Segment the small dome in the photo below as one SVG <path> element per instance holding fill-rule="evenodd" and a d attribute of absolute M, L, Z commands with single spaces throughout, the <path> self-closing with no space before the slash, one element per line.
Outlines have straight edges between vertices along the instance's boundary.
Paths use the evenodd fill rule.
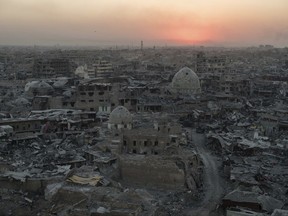
<path fill-rule="evenodd" d="M 75 93 L 75 91 L 70 89 L 65 91 L 61 94 L 65 97 L 70 98 L 71 98 L 73 93 Z"/>
<path fill-rule="evenodd" d="M 58 80 L 57 80 L 53 83 L 53 87 L 56 88 L 64 88 L 65 86 L 66 84 L 67 86 L 68 80 L 68 79 L 64 77 L 65 78 L 58 78 Z"/>
<path fill-rule="evenodd" d="M 187 93 L 196 94 L 201 92 L 200 83 L 199 79 L 197 75 L 194 71 L 187 67 L 184 67 L 175 74 L 172 81 L 171 85 L 171 89 L 173 92 L 180 93 Z"/>
<path fill-rule="evenodd" d="M 112 124 L 127 124 L 132 123 L 132 116 L 130 112 L 123 106 L 117 106 L 110 114 L 109 119 L 109 123 Z"/>
<path fill-rule="evenodd" d="M 17 99 L 12 102 L 13 104 L 17 106 L 30 105 L 30 102 L 25 98 L 21 97 Z"/>
<path fill-rule="evenodd" d="M 28 94 L 32 94 L 36 93 L 38 95 L 43 95 L 50 94 L 54 92 L 54 88 L 50 85 L 47 83 L 43 81 L 30 81 L 32 82 L 28 82 L 25 86 L 25 92 Z"/>

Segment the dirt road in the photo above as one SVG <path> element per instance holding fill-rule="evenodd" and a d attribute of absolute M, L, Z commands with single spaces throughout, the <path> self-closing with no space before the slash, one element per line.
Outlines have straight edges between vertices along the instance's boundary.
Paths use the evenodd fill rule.
<path fill-rule="evenodd" d="M 187 211 L 186 215 L 194 215 L 205 216 L 210 215 L 211 212 L 216 209 L 217 205 L 220 203 L 223 190 L 221 184 L 221 179 L 219 175 L 216 158 L 212 156 L 209 152 L 205 147 L 205 138 L 204 134 L 199 134 L 194 131 L 189 131 L 191 139 L 204 163 L 204 183 L 203 181 L 204 187 L 204 197 L 202 201 L 196 207 L 192 208 Z"/>

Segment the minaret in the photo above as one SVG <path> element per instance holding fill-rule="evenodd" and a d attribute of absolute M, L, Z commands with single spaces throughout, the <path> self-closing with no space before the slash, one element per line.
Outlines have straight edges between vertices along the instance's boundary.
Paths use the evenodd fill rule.
<path fill-rule="evenodd" d="M 141 50 L 143 50 L 143 41 L 141 39 Z"/>

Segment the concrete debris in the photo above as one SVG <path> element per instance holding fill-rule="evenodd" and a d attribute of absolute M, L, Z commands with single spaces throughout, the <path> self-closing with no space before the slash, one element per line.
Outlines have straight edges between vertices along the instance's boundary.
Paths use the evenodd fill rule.
<path fill-rule="evenodd" d="M 96 186 L 100 181 L 102 177 L 101 176 L 97 176 L 86 178 L 81 177 L 76 175 L 74 175 L 70 177 L 65 181 L 72 182 L 78 184 L 87 185 Z"/>
<path fill-rule="evenodd" d="M 237 207 L 235 206 L 243 207 L 247 207 L 257 211 L 264 211 L 270 213 L 275 209 L 282 208 L 284 204 L 282 202 L 271 197 L 270 196 L 260 195 L 257 194 L 252 192 L 242 191 L 235 190 L 228 194 L 223 198 L 223 204 L 226 208 L 232 206 Z"/>
<path fill-rule="evenodd" d="M 110 211 L 104 207 L 99 206 L 101 207 L 97 208 L 96 212 L 100 214 L 108 213 Z"/>

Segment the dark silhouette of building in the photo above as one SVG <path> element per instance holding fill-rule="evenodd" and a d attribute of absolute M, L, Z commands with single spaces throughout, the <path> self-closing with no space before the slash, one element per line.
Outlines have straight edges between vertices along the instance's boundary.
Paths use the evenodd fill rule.
<path fill-rule="evenodd" d="M 69 60 L 70 59 L 60 58 L 54 58 L 52 59 L 36 59 L 34 60 L 33 73 L 33 77 L 36 78 L 42 78 L 61 77 L 69 77 L 72 75 L 71 70 L 71 64 Z"/>

